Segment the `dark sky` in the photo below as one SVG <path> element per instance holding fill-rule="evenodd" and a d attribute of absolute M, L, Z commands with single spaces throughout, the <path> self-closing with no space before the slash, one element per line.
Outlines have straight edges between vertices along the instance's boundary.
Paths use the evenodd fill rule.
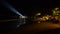
<path fill-rule="evenodd" d="M 9 3 L 16 9 L 20 12 L 25 15 L 25 14 L 30 16 L 31 15 L 36 14 L 34 13 L 40 12 L 44 14 L 45 13 L 46 13 L 52 9 L 56 7 L 60 7 L 60 1 L 57 1 L 53 0 L 55 1 L 51 0 L 44 0 L 46 1 L 41 0 L 37 1 L 39 0 L 33 0 L 35 1 L 29 0 L 23 0 L 25 1 L 21 0 L 5 0 Z M 8 12 L 8 15 L 10 13 L 11 14 L 9 10 L 5 8 L 4 7 L 5 12 L 4 13 Z M 5 9 L 6 9 L 6 10 L 5 11 Z"/>
<path fill-rule="evenodd" d="M 59 3 L 60 5 L 60 2 L 58 1 L 53 0 L 55 1 L 52 0 L 44 0 L 46 1 L 40 0 L 39 1 L 37 0 L 32 1 L 34 0 L 23 0 L 25 1 L 21 0 L 23 1 L 19 0 L 5 0 L 7 1 L 13 6 L 20 12 L 21 9 L 21 13 L 31 14 L 39 12 L 42 12 L 44 10 L 46 12 L 45 10 L 49 11 L 48 10 L 53 8 L 59 6 L 60 6 Z"/>
<path fill-rule="evenodd" d="M 9 10 L 9 9 L 5 7 L 1 4 L 0 5 L 0 21 L 2 19 L 6 19 L 17 18 L 17 15 Z"/>

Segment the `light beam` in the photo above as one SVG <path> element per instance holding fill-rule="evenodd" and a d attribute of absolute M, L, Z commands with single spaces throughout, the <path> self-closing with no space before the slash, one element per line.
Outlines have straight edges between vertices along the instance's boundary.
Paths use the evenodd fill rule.
<path fill-rule="evenodd" d="M 9 2 L 3 1 L 3 5 L 9 9 L 13 12 L 19 15 L 20 16 L 24 16 L 20 13 L 8 3 Z"/>

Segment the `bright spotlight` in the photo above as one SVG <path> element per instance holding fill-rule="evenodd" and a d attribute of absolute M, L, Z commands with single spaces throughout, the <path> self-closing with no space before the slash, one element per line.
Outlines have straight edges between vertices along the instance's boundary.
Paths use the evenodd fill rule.
<path fill-rule="evenodd" d="M 20 16 L 20 18 L 27 18 L 27 16 Z"/>

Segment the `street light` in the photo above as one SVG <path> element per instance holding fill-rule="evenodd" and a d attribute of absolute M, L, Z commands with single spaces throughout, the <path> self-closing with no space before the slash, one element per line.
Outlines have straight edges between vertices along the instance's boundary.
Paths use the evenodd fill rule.
<path fill-rule="evenodd" d="M 38 16 L 42 14 L 41 13 L 38 13 L 34 16 Z"/>

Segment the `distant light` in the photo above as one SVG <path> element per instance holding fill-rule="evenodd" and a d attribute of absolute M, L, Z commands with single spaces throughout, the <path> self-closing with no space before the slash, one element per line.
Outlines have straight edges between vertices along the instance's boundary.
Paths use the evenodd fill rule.
<path fill-rule="evenodd" d="M 22 16 L 22 18 L 27 18 L 27 16 Z"/>
<path fill-rule="evenodd" d="M 46 17 L 47 20 L 50 18 Z"/>
<path fill-rule="evenodd" d="M 41 13 L 37 13 L 36 16 L 41 15 Z"/>
<path fill-rule="evenodd" d="M 60 8 L 55 8 L 55 10 L 58 10 Z"/>
<path fill-rule="evenodd" d="M 41 15 L 41 13 L 36 14 L 39 15 Z"/>
<path fill-rule="evenodd" d="M 20 16 L 20 18 L 27 18 L 27 16 Z"/>
<path fill-rule="evenodd" d="M 56 13 L 54 10 L 53 13 Z"/>

